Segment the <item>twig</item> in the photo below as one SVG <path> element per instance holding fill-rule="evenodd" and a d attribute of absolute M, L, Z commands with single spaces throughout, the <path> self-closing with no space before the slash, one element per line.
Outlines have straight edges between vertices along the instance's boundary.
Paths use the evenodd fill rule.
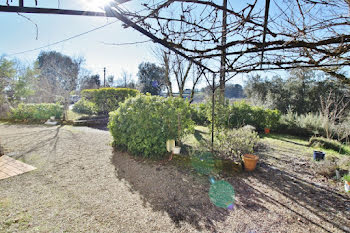
<path fill-rule="evenodd" d="M 37 24 L 28 17 L 25 16 L 17 12 L 18 15 L 26 19 L 35 25 L 36 29 L 36 40 L 38 40 L 38 28 Z"/>

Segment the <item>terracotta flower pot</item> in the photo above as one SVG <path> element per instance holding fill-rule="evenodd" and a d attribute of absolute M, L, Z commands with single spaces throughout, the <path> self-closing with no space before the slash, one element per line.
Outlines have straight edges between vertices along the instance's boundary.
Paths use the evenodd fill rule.
<path fill-rule="evenodd" d="M 270 129 L 268 128 L 264 128 L 264 130 L 265 134 L 269 134 L 270 133 Z"/>
<path fill-rule="evenodd" d="M 245 154 L 244 156 L 243 154 L 243 159 L 245 170 L 249 171 L 253 171 L 256 167 L 257 162 L 259 158 L 258 156 L 250 154 Z"/>

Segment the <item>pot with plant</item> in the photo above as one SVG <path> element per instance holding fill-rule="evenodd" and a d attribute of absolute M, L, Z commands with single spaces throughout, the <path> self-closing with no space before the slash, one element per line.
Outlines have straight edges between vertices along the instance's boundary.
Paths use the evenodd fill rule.
<path fill-rule="evenodd" d="M 348 175 L 344 175 L 343 177 L 344 183 L 345 181 L 344 187 L 346 192 L 350 192 L 350 174 L 346 174 Z"/>
<path fill-rule="evenodd" d="M 264 128 L 264 130 L 265 134 L 269 134 L 270 132 L 270 128 L 266 128 L 268 127 Z"/>
<path fill-rule="evenodd" d="M 313 159 L 316 161 L 324 160 L 325 156 L 325 153 L 321 151 L 314 151 L 313 154 Z"/>
<path fill-rule="evenodd" d="M 251 154 L 245 154 L 244 153 L 242 161 L 243 160 L 245 170 L 250 171 L 251 171 L 255 170 L 259 157 L 255 155 Z"/>
<path fill-rule="evenodd" d="M 219 156 L 223 158 L 228 159 L 235 161 L 235 160 L 239 159 L 242 164 L 247 171 L 253 171 L 257 164 L 258 156 L 252 154 L 254 150 L 254 146 L 258 143 L 258 136 L 256 132 L 248 129 L 242 128 L 237 129 L 223 129 L 217 132 L 215 141 L 216 145 L 216 149 Z"/>

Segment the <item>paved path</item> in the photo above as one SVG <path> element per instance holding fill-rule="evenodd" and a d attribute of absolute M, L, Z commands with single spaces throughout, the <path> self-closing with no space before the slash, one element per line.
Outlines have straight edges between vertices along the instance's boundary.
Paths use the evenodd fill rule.
<path fill-rule="evenodd" d="M 13 176 L 22 174 L 36 169 L 35 167 L 31 166 L 20 161 L 14 159 L 5 155 L 4 155 L 0 157 L 0 180 L 3 179 L 5 179 Z"/>

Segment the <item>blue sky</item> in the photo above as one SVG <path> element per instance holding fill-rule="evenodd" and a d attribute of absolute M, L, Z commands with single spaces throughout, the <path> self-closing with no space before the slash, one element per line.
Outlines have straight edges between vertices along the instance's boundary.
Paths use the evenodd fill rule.
<path fill-rule="evenodd" d="M 151 42 L 134 45 L 127 45 L 119 46 L 107 45 L 103 43 L 127 43 L 147 40 L 148 38 L 130 28 L 126 29 L 122 27 L 120 21 L 117 22 L 98 30 L 68 41 L 42 49 L 47 51 L 54 50 L 73 57 L 82 56 L 86 59 L 85 67 L 95 73 L 103 75 L 103 67 L 107 67 L 107 75 L 114 75 L 116 80 L 120 75 L 123 70 L 132 73 L 135 80 L 139 64 L 144 61 L 153 62 L 158 63 L 151 50 L 155 45 Z M 2 30 L 3 34 L 0 38 L 0 55 L 4 54 L 9 55 L 36 48 L 56 42 L 90 30 L 108 23 L 116 21 L 116 19 L 100 17 L 74 16 L 53 15 L 23 14 L 37 24 L 38 28 L 38 39 L 36 39 L 36 29 L 35 25 L 23 17 L 14 13 L 4 13 L 0 12 L 0 19 L 2 26 Z M 86 1 L 102 1 L 100 0 L 60 0 L 60 9 L 97 10 L 90 5 L 86 4 Z M 32 63 L 37 57 L 41 50 L 34 51 L 10 56 L 12 58 L 16 58 L 28 65 Z M 48 7 L 57 8 L 58 0 L 38 0 L 39 7 Z M 140 0 L 135 0 L 124 4 L 125 8 L 137 8 L 141 2 Z M 233 83 L 243 84 L 243 75 L 239 75 L 233 79 Z M 34 6 L 34 0 L 24 0 L 25 6 Z M 0 0 L 0 5 L 5 5 L 7 0 Z M 15 0 L 10 5 L 17 5 L 19 0 Z M 204 80 L 200 87 L 206 84 Z"/>
<path fill-rule="evenodd" d="M 144 61 L 157 62 L 152 53 L 151 48 L 154 44 L 150 42 L 144 44 L 116 46 L 103 44 L 103 42 L 110 43 L 122 43 L 140 41 L 144 41 L 148 39 L 139 33 L 131 29 L 124 29 L 119 21 L 113 24 L 98 30 L 68 41 L 52 46 L 48 47 L 42 50 L 54 50 L 70 56 L 83 56 L 86 60 L 85 67 L 96 73 L 103 74 L 103 67 L 107 67 L 107 75 L 113 75 L 117 78 L 123 69 L 136 75 L 138 64 Z M 38 28 L 38 38 L 36 41 L 36 30 L 35 25 L 26 19 L 14 13 L 4 13 L 0 12 L 0 22 L 2 22 L 2 35 L 0 38 L 0 55 L 5 54 L 9 55 L 47 45 L 90 30 L 110 22 L 116 21 L 116 19 L 100 17 L 74 16 L 50 15 L 24 14 L 37 24 Z M 41 50 L 11 56 L 11 58 L 17 58 L 27 64 L 31 64 L 37 57 Z M 73 1 L 61 0 L 61 9 L 80 9 L 85 10 L 90 7 L 79 4 L 82 0 Z M 40 5 L 40 7 L 57 7 L 57 1 L 48 1 L 52 4 Z M 35 0 L 24 0 L 24 3 L 28 6 Z M 0 0 L 0 5 L 5 5 L 6 0 Z M 39 0 L 39 5 L 44 1 Z M 16 1 L 10 4 L 16 5 Z"/>

